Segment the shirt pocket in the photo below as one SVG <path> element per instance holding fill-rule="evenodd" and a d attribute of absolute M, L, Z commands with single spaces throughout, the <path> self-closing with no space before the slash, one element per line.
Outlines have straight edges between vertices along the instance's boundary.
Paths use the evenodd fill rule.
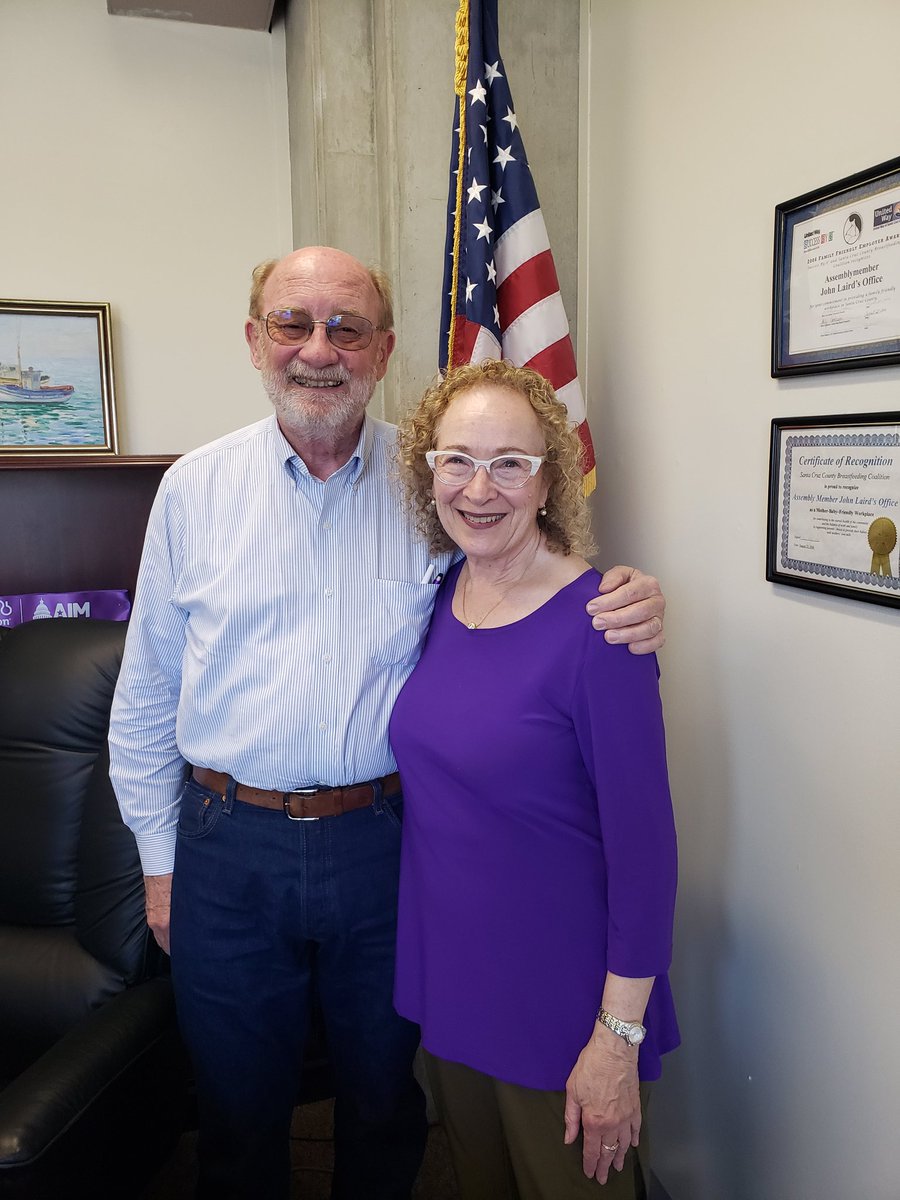
<path fill-rule="evenodd" d="M 433 583 L 424 584 L 376 579 L 374 583 L 373 628 L 374 661 L 378 665 L 388 667 L 415 664 L 428 628 L 438 587 Z"/>

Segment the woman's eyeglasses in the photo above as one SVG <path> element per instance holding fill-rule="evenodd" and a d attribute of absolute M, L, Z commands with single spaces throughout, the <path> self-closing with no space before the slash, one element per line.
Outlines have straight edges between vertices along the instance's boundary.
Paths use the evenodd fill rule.
<path fill-rule="evenodd" d="M 449 485 L 462 485 L 472 480 L 480 467 L 484 468 L 495 485 L 504 488 L 518 488 L 524 486 L 538 471 L 547 456 L 516 455 L 505 454 L 486 460 L 480 460 L 460 451 L 444 451 L 430 450 L 425 455 L 428 465 L 440 481 Z"/>

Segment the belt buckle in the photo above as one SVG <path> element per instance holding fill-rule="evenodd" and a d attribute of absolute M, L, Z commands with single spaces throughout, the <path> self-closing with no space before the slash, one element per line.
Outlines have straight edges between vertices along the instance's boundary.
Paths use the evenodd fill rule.
<path fill-rule="evenodd" d="M 283 807 L 285 814 L 290 821 L 316 821 L 322 818 L 317 816 L 301 817 L 294 817 L 290 810 L 290 795 L 312 796 L 325 789 L 323 789 L 319 784 L 304 788 L 298 788 L 283 794 Z"/>

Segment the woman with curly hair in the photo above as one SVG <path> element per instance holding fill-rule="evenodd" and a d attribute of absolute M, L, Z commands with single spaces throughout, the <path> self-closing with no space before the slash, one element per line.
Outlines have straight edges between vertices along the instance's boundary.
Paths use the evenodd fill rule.
<path fill-rule="evenodd" d="M 458 547 L 465 555 L 443 582 L 422 657 L 395 704 L 390 731 L 405 796 L 395 1004 L 400 1014 L 420 1024 L 431 1085 L 449 1138 L 462 1200 L 566 1200 L 581 1197 L 634 1200 L 645 1195 L 645 1160 L 640 1135 L 646 1084 L 660 1075 L 660 1057 L 680 1040 L 668 983 L 676 872 L 676 852 L 655 656 L 637 657 L 598 638 L 580 616 L 600 578 L 583 556 L 591 549 L 581 475 L 580 443 L 550 385 L 535 372 L 492 361 L 456 369 L 430 389 L 400 430 L 401 473 L 409 505 L 434 551 Z"/>

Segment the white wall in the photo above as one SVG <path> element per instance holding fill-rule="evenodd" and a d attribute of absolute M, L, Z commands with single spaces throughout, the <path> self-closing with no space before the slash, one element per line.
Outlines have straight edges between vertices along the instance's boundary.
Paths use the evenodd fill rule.
<path fill-rule="evenodd" d="M 764 576 L 768 438 L 771 417 L 900 409 L 900 370 L 884 368 L 774 382 L 769 373 L 774 204 L 900 154 L 896 96 L 900 9 L 888 0 L 755 0 L 584 0 L 590 16 L 585 140 L 591 151 L 583 179 L 587 393 L 599 463 L 597 525 L 606 561 L 638 562 L 661 576 L 669 599 L 669 644 L 661 656 L 672 776 L 680 832 L 682 871 L 674 984 L 685 1038 L 654 1100 L 656 1169 L 675 1200 L 896 1200 L 900 1193 L 895 1124 L 900 1105 L 900 997 L 897 738 L 900 725 L 900 612 L 767 583 Z"/>
<path fill-rule="evenodd" d="M 258 260 L 290 249 L 290 197 L 283 36 L 160 20 L 108 16 L 104 0 L 2 0 L 0 7 L 2 162 L 0 181 L 0 296 L 7 298 L 107 301 L 111 304 L 120 449 L 124 453 L 180 452 L 265 414 L 270 406 L 248 361 L 242 331 L 251 268 Z"/>

